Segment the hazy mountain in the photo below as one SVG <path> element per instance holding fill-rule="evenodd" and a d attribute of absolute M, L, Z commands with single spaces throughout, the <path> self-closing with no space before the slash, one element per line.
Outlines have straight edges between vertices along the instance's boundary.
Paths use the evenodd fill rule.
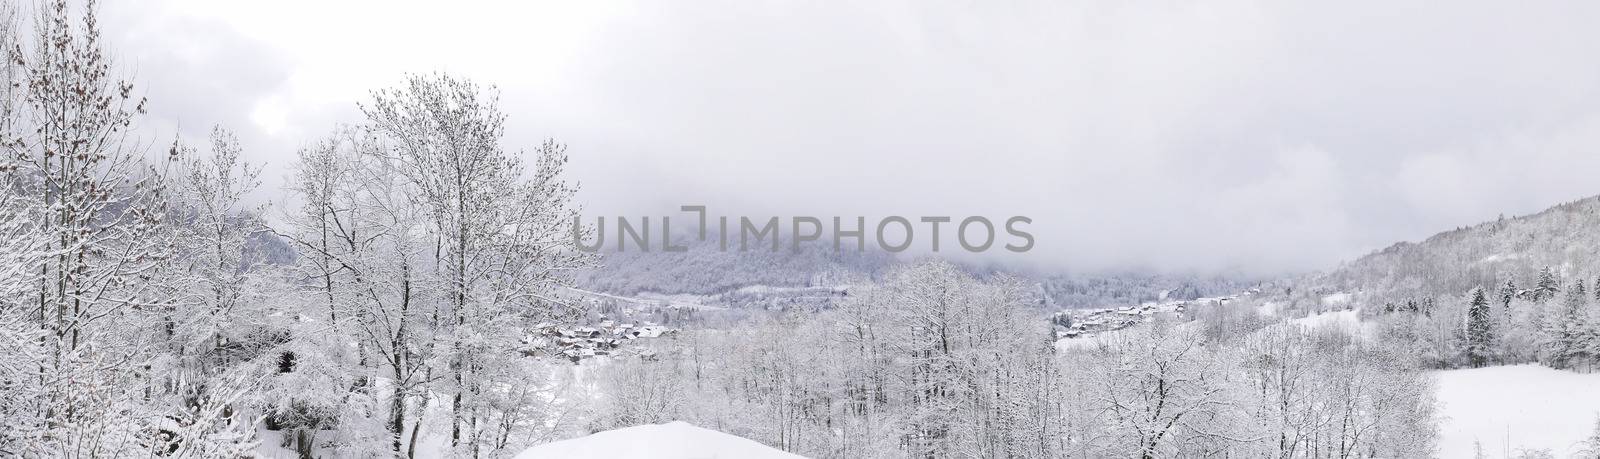
<path fill-rule="evenodd" d="M 797 253 L 785 242 L 777 252 L 765 248 L 741 251 L 734 247 L 721 251 L 714 237 L 706 242 L 679 242 L 689 248 L 683 252 L 644 251 L 605 252 L 600 266 L 576 273 L 576 286 L 588 290 L 623 295 L 644 293 L 714 295 L 749 287 L 834 287 L 864 284 L 877 279 L 893 265 L 911 258 L 873 250 L 859 252 L 852 250 L 834 251 L 830 245 L 821 243 L 803 244 Z M 1038 283 L 1043 305 L 1054 308 L 1075 308 L 1133 304 L 1164 299 L 1188 299 L 1232 293 L 1254 284 L 1246 280 L 1225 276 L 1192 276 L 1129 272 L 1103 273 L 1071 273 L 1009 269 L 1005 266 L 956 262 L 957 267 L 975 276 L 986 277 L 1003 273 L 1020 276 Z"/>
<path fill-rule="evenodd" d="M 685 252 L 666 252 L 655 248 L 651 251 L 632 250 L 605 252 L 599 266 L 581 271 L 574 276 L 577 286 L 584 289 L 624 295 L 634 295 L 642 292 L 703 294 L 714 294 L 749 286 L 798 287 L 843 285 L 870 279 L 893 262 L 890 254 L 874 251 L 858 252 L 853 250 L 835 251 L 825 244 L 802 244 L 798 252 L 790 250 L 786 243 L 776 252 L 766 246 L 745 251 L 738 250 L 736 242 L 726 250 L 721 250 L 714 236 L 709 241 L 677 241 L 688 248 Z"/>
<path fill-rule="evenodd" d="M 1534 280 L 1539 270 L 1547 265 L 1566 278 L 1592 277 L 1600 266 L 1600 203 L 1600 197 L 1590 197 L 1558 205 L 1531 215 L 1496 220 L 1440 233 L 1418 243 L 1402 242 L 1347 263 L 1325 274 L 1312 279 L 1310 286 L 1329 291 L 1366 291 L 1372 293 L 1404 292 L 1408 295 L 1458 295 L 1477 286 L 1492 287 L 1510 278 L 1525 286 Z"/>

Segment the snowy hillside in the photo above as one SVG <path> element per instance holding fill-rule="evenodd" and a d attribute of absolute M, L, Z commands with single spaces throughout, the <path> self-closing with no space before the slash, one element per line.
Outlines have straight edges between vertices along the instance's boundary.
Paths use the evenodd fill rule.
<path fill-rule="evenodd" d="M 1341 310 L 1326 312 L 1288 320 L 1289 323 L 1310 329 L 1335 328 L 1348 332 L 1356 336 L 1361 336 L 1367 327 L 1360 321 L 1360 310 Z"/>
<path fill-rule="evenodd" d="M 1572 274 L 1600 264 L 1600 232 L 1576 230 L 1580 228 L 1600 228 L 1600 197 L 1590 197 L 1556 206 L 1531 215 L 1500 219 L 1437 234 L 1419 243 L 1402 242 L 1350 262 L 1314 281 L 1316 287 L 1329 291 L 1365 291 L 1388 292 L 1404 290 L 1411 294 L 1458 294 L 1479 285 L 1492 285 L 1509 277 L 1528 279 L 1545 266 L 1553 267 L 1559 274 Z"/>
<path fill-rule="evenodd" d="M 765 446 L 755 441 L 724 433 L 698 427 L 685 422 L 677 421 L 663 424 L 643 425 L 601 432 L 587 436 L 531 447 L 514 457 L 520 459 L 568 458 L 649 459 L 798 459 L 803 457 Z"/>

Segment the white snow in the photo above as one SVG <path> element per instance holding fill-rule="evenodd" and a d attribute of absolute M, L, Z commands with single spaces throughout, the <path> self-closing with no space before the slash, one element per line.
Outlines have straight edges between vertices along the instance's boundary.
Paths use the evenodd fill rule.
<path fill-rule="evenodd" d="M 1335 327 L 1354 333 L 1358 333 L 1362 331 L 1363 326 L 1358 309 L 1327 312 L 1287 321 L 1292 324 L 1314 329 L 1318 328 Z"/>
<path fill-rule="evenodd" d="M 1441 409 L 1440 458 L 1472 457 L 1474 441 L 1481 442 L 1485 454 L 1490 457 L 1506 457 L 1521 449 L 1547 449 L 1559 457 L 1568 457 L 1576 445 L 1593 431 L 1600 408 L 1600 374 L 1582 374 L 1534 365 L 1517 365 L 1435 372 Z"/>
<path fill-rule="evenodd" d="M 1484 264 L 1514 260 L 1522 258 L 1520 254 L 1511 253 L 1513 254 L 1492 254 L 1480 260 L 1479 263 Z"/>
<path fill-rule="evenodd" d="M 1352 296 L 1350 293 L 1337 293 L 1324 296 L 1321 300 L 1322 304 L 1330 306 L 1342 306 L 1350 303 Z"/>
<path fill-rule="evenodd" d="M 668 330 L 664 327 L 655 325 L 647 325 L 636 329 L 639 333 L 639 338 L 657 338 L 664 334 Z"/>
<path fill-rule="evenodd" d="M 745 438 L 694 426 L 684 422 L 677 421 L 663 424 L 636 426 L 601 432 L 582 437 L 532 447 L 517 455 L 517 459 L 564 458 L 596 458 L 619 459 L 642 458 L 661 459 L 798 459 L 802 456 L 780 451 Z"/>

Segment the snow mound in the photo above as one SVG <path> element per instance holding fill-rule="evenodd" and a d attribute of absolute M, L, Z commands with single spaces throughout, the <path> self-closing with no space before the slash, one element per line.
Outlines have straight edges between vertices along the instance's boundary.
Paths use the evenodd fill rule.
<path fill-rule="evenodd" d="M 517 455 L 516 459 L 570 458 L 649 459 L 798 459 L 802 456 L 777 450 L 754 441 L 729 434 L 702 428 L 679 421 L 664 424 L 642 425 L 595 433 L 588 436 L 531 447 Z"/>
<path fill-rule="evenodd" d="M 1442 418 L 1440 444 L 1441 458 L 1472 457 L 1474 440 L 1481 442 L 1485 454 L 1490 457 L 1502 457 L 1509 451 L 1513 457 L 1519 449 L 1548 449 L 1558 457 L 1566 457 L 1593 431 L 1600 404 L 1600 374 L 1584 374 L 1553 369 L 1536 365 L 1517 365 L 1435 372 Z"/>

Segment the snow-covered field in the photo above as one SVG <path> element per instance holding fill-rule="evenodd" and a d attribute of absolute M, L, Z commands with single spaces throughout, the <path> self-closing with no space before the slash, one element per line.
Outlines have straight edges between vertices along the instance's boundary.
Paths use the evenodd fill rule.
<path fill-rule="evenodd" d="M 1486 457 L 1512 457 L 1520 449 L 1547 449 L 1558 457 L 1568 457 L 1575 449 L 1575 445 L 1592 433 L 1600 410 L 1600 374 L 1582 374 L 1534 365 L 1517 365 L 1435 372 L 1441 409 L 1440 458 L 1473 458 L 1475 441 L 1480 442 Z"/>
<path fill-rule="evenodd" d="M 1326 312 L 1305 317 L 1288 320 L 1288 323 L 1313 329 L 1324 328 L 1338 328 L 1359 335 L 1364 332 L 1366 325 L 1360 320 L 1360 310 L 1342 310 L 1338 311 Z"/>
<path fill-rule="evenodd" d="M 801 459 L 801 456 L 777 450 L 748 439 L 699 427 L 679 421 L 662 424 L 636 426 L 601 432 L 583 437 L 550 443 L 529 448 L 516 456 L 517 459 L 571 458 L 647 459 Z"/>

